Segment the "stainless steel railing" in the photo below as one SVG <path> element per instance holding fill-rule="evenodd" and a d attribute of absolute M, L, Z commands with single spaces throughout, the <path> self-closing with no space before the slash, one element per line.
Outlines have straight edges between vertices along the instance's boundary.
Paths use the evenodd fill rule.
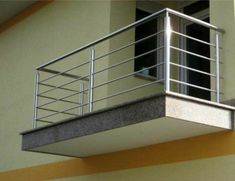
<path fill-rule="evenodd" d="M 86 45 L 53 60 L 36 68 L 34 107 L 33 128 L 37 128 L 38 124 L 50 123 L 82 115 L 88 112 L 108 107 L 145 96 L 158 93 L 163 91 L 168 92 L 172 91 L 183 94 L 188 94 L 181 90 L 182 86 L 190 87 L 216 95 L 211 101 L 219 102 L 221 93 L 220 88 L 220 58 L 219 35 L 223 30 L 211 24 L 175 11 L 167 8 L 153 14 Z M 193 37 L 182 31 L 180 26 L 182 19 L 199 25 L 208 28 L 211 35 L 215 33 L 215 38 L 210 38 L 209 42 Z M 210 47 L 210 57 L 196 53 L 186 49 L 184 45 L 179 44 L 182 39 L 188 39 Z M 206 87 L 185 81 L 180 75 L 188 71 L 195 72 L 209 77 L 210 86 Z M 157 31 L 140 39 L 135 38 L 135 29 L 153 20 L 157 20 L 159 25 Z M 186 55 L 194 56 L 209 62 L 210 67 L 209 71 L 202 70 L 182 64 L 182 59 L 189 59 Z M 154 38 L 158 39 L 158 43 L 150 50 L 136 54 L 135 47 L 139 44 Z M 148 55 L 156 55 L 153 63 L 143 69 L 134 70 L 135 61 L 148 61 Z M 156 73 L 155 75 L 146 75 L 146 73 L 154 69 Z M 107 46 L 107 42 L 115 46 L 111 48 Z M 216 88 L 209 88 L 212 86 Z"/>

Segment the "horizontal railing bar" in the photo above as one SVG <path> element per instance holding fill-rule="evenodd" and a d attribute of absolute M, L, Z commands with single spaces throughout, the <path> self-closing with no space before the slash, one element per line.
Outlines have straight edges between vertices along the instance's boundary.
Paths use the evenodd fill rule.
<path fill-rule="evenodd" d="M 190 16 L 176 11 L 168 8 L 166 8 L 167 9 L 165 10 L 171 14 L 175 15 L 182 18 L 193 22 L 201 25 L 206 27 L 217 31 L 223 33 L 225 32 L 225 30 L 211 24 L 196 18 Z"/>
<path fill-rule="evenodd" d="M 66 102 L 78 104 L 78 103 L 73 102 L 65 100 L 63 99 L 65 99 L 72 96 L 76 95 L 80 93 L 88 91 L 88 89 L 83 90 L 85 91 L 78 92 L 74 94 L 69 95 L 58 99 L 46 96 L 39 95 L 40 97 L 44 97 L 46 98 L 55 100 L 56 101 L 52 101 L 48 103 L 41 105 L 39 107 L 43 106 L 59 101 L 64 101 Z M 144 70 L 140 70 L 135 72 L 134 72 L 123 76 L 112 80 L 98 85 L 93 88 L 97 88 L 108 83 L 112 83 L 113 82 L 124 78 L 141 72 Z M 145 68 L 147 69 L 150 69 L 161 65 L 165 63 L 158 63 L 160 64 L 156 64 L 150 67 Z"/>
<path fill-rule="evenodd" d="M 218 26 L 211 25 L 211 24 L 195 18 L 178 12 L 168 8 L 166 8 L 162 10 L 152 14 L 140 20 L 130 24 L 118 30 L 92 42 L 85 45 L 66 54 L 54 59 L 50 61 L 49 62 L 37 67 L 36 69 L 38 70 L 52 64 L 56 62 L 72 55 L 80 51 L 84 50 L 97 44 L 110 38 L 114 36 L 130 29 L 134 27 L 136 27 L 146 22 L 150 21 L 155 18 L 159 15 L 166 11 L 172 14 L 185 19 L 192 21 L 196 23 L 204 26 L 215 30 L 223 33 L 224 31 L 223 29 L 216 27 Z"/>
<path fill-rule="evenodd" d="M 76 75 L 67 73 L 65 72 L 61 72 L 54 70 L 46 68 L 43 68 L 39 70 L 45 72 L 49 73 L 58 75 L 58 74 L 62 76 L 70 77 L 71 78 L 76 78 L 74 79 L 81 77 L 81 76 Z"/>
<path fill-rule="evenodd" d="M 81 92 L 76 92 L 78 93 L 74 93 L 64 97 L 58 99 L 54 99 L 54 101 L 49 102 L 41 106 L 43 106 L 48 105 L 58 101 L 68 101 L 66 100 L 65 99 L 76 95 L 80 93 L 83 93 Z M 105 70 L 107 70 L 111 68 L 115 67 L 119 65 L 127 62 L 131 60 L 130 59 L 129 59 L 126 60 L 121 62 L 117 64 L 113 65 L 109 67 L 93 73 L 96 74 L 101 72 Z M 151 50 L 150 54 L 151 53 L 160 49 L 164 47 L 159 47 L 159 48 L 152 50 Z M 141 58 L 139 57 L 143 56 L 147 54 L 145 52 L 144 55 L 142 54 L 138 56 L 134 57 L 134 59 L 137 58 Z M 86 89 L 82 92 L 84 92 L 88 91 L 88 89 Z M 38 94 L 41 96 L 43 95 Z M 131 58 L 132 61 L 133 58 Z M 46 97 L 45 95 L 44 97 Z"/>
<path fill-rule="evenodd" d="M 212 44 L 208 42 L 195 38 L 191 36 L 186 35 L 182 33 L 180 33 L 176 31 L 172 30 L 172 33 L 182 36 L 187 38 L 201 43 L 204 44 L 215 47 L 215 44 Z"/>
<path fill-rule="evenodd" d="M 52 76 L 48 77 L 44 79 L 39 82 L 40 83 L 44 82 L 58 76 L 62 74 L 64 74 L 75 69 L 85 65 L 89 63 L 91 61 L 87 61 L 79 65 L 77 65 L 71 68 L 61 72 L 59 72 L 56 74 Z M 87 78 L 85 79 L 83 80 L 85 81 L 89 81 L 89 79 Z"/>
<path fill-rule="evenodd" d="M 158 32 L 157 32 L 153 34 L 138 40 L 123 46 L 114 50 L 110 52 L 100 56 L 94 59 L 94 61 L 102 58 L 109 55 L 117 52 L 124 49 L 136 44 L 140 43 L 141 42 L 151 38 L 160 34 L 161 33 L 165 32 L 163 30 Z"/>
<path fill-rule="evenodd" d="M 62 88 L 57 88 L 60 89 L 73 92 L 79 92 L 76 90 L 71 89 L 60 87 Z M 51 87 L 55 88 L 56 86 L 48 84 L 42 83 L 38 83 L 39 85 L 48 86 L 46 87 Z"/>
<path fill-rule="evenodd" d="M 188 86 L 200 89 L 205 90 L 211 92 L 217 92 L 215 90 L 206 88 L 204 87 L 199 86 L 185 82 L 173 79 L 170 79 L 170 81 L 185 85 L 189 85 Z"/>
<path fill-rule="evenodd" d="M 122 94 L 128 92 L 133 91 L 139 88 L 145 87 L 149 85 L 163 81 L 163 79 L 160 80 L 152 82 L 139 86 L 135 87 L 131 89 L 126 90 L 116 94 L 114 94 L 110 96 L 105 97 L 98 100 L 92 101 L 94 103 L 102 100 L 108 98 Z M 73 107 L 62 111 L 62 112 L 66 111 L 70 111 L 70 110 L 78 108 L 82 106 L 88 105 L 88 103 L 86 103 L 80 106 Z"/>
<path fill-rule="evenodd" d="M 186 50 L 175 47 L 174 46 L 170 46 L 172 49 L 182 52 L 195 56 L 200 58 L 205 59 L 210 61 L 215 62 L 215 59 L 209 58 L 205 56 L 200 55 Z"/>
<path fill-rule="evenodd" d="M 157 48 L 144 53 L 131 58 L 129 58 L 116 64 L 114 64 L 110 66 L 103 69 L 99 70 L 95 72 L 94 73 L 94 74 L 98 74 L 99 73 L 110 69 L 118 66 L 125 63 L 129 62 L 129 61 L 138 59 L 146 55 L 150 54 L 163 48 L 165 47 L 162 46 Z"/>
<path fill-rule="evenodd" d="M 153 81 L 155 82 L 150 82 L 150 83 L 138 86 L 131 89 L 126 90 L 112 95 L 106 97 L 93 101 L 93 103 L 106 99 L 122 94 L 128 92 L 133 91 L 140 88 L 145 87 L 152 84 L 160 82 L 161 82 L 165 79 L 160 79 L 162 80 Z M 85 106 L 89 104 L 87 103 L 84 104 L 70 108 L 59 112 L 48 115 L 45 117 L 48 117 L 61 113 L 72 110 L 78 108 L 82 106 Z M 176 81 L 178 80 L 171 79 L 171 81 Z M 204 89 L 203 86 L 202 88 Z M 181 82 L 180 80 L 179 82 Z M 184 83 L 183 81 L 182 83 Z M 188 84 L 187 82 L 186 84 Z M 192 86 L 194 86 L 193 84 Z M 45 118 L 44 116 L 43 118 Z M 40 119 L 42 119 L 41 117 Z"/>
<path fill-rule="evenodd" d="M 78 108 L 88 105 L 90 103 L 85 103 L 79 106 L 73 107 L 62 111 L 61 113 L 63 113 L 63 112 L 72 110 Z"/>
<path fill-rule="evenodd" d="M 83 78 L 88 77 L 90 76 L 88 75 L 82 77 L 68 82 L 55 87 L 55 88 L 50 89 L 40 93 L 40 94 L 37 95 L 41 95 L 52 91 L 65 86 L 73 83 L 83 79 Z"/>
<path fill-rule="evenodd" d="M 48 96 L 40 95 L 37 96 L 40 97 L 47 99 L 58 100 L 57 98 Z M 70 103 L 78 104 L 79 103 L 71 101 L 65 100 L 62 101 Z M 41 104 L 41 106 L 42 106 L 42 105 Z"/>
<path fill-rule="evenodd" d="M 59 101 L 73 104 L 78 104 L 79 106 L 79 103 L 67 100 L 58 100 L 57 98 L 46 96 L 38 96 L 41 97 L 48 99 L 51 99 L 55 101 L 48 102 L 38 106 L 38 108 L 40 108 L 53 103 Z"/>
<path fill-rule="evenodd" d="M 37 121 L 46 123 L 50 123 L 53 124 L 55 122 L 43 120 L 39 119 L 35 120 Z"/>
<path fill-rule="evenodd" d="M 42 119 L 46 118 L 59 114 L 63 114 L 65 112 L 78 108 L 82 106 L 88 105 L 88 103 L 85 103 L 85 104 L 77 106 L 67 109 L 60 111 L 50 114 L 47 115 L 40 118 L 38 119 Z M 77 116 L 79 116 L 78 114 Z"/>
<path fill-rule="evenodd" d="M 163 79 L 159 79 L 161 80 L 154 81 L 143 85 L 137 86 L 133 88 L 119 92 L 115 94 L 112 94 L 112 95 L 101 98 L 94 101 L 92 102 L 94 103 L 102 100 L 111 98 L 112 97 L 117 96 L 121 94 L 127 93 L 128 92 L 133 91 L 137 89 L 138 89 L 151 85 L 155 83 L 158 83 L 163 81 Z"/>
<path fill-rule="evenodd" d="M 80 104 L 75 102 L 71 101 L 65 99 L 73 96 L 74 96 L 78 94 L 83 93 L 85 94 L 88 89 L 85 89 L 85 90 L 77 92 L 78 93 L 72 93 L 74 94 L 67 95 L 61 98 L 55 98 L 47 96 L 39 95 L 39 97 L 41 97 L 51 99 L 55 101 L 52 101 L 39 106 L 40 107 L 54 103 L 58 101 L 71 103 L 76 104 Z"/>
<path fill-rule="evenodd" d="M 56 62 L 72 55 L 76 53 L 86 49 L 93 46 L 110 38 L 114 36 L 130 29 L 134 27 L 136 27 L 146 22 L 150 21 L 155 18 L 159 15 L 166 11 L 166 9 L 163 9 L 159 11 L 139 20 L 124 27 L 107 35 L 96 40 L 83 46 L 68 53 L 50 61 L 49 62 L 42 65 L 36 68 L 38 70 L 52 64 Z"/>
<path fill-rule="evenodd" d="M 119 80 L 129 77 L 138 73 L 143 72 L 143 70 L 138 70 L 140 71 L 137 71 L 127 74 L 111 80 L 100 84 L 93 87 L 93 89 L 100 87 L 107 84 L 112 83 Z M 163 63 L 158 63 L 160 64 L 156 64 L 152 66 L 148 67 L 147 66 L 145 70 L 148 70 L 159 66 L 165 64 Z"/>
<path fill-rule="evenodd" d="M 59 111 L 51 109 L 45 108 L 36 107 L 39 109 L 52 112 L 59 112 Z M 62 113 L 64 114 L 76 116 L 77 116 L 79 115 L 67 112 Z"/>
<path fill-rule="evenodd" d="M 140 86 L 134 87 L 134 88 L 123 91 L 116 94 L 114 94 L 110 96 L 105 97 L 98 100 L 93 101 L 93 103 L 100 101 L 104 99 L 119 95 L 127 92 L 133 91 L 139 88 L 145 87 L 149 85 L 163 81 L 163 79 L 156 81 L 145 84 Z M 72 110 L 78 108 L 82 106 L 88 105 L 88 103 L 85 103 L 85 104 L 78 106 L 73 107 L 65 110 L 59 111 L 60 112 L 50 114 L 40 118 L 38 119 L 42 119 L 53 116 L 57 114 Z"/>
<path fill-rule="evenodd" d="M 214 77 L 216 77 L 216 75 L 214 74 L 209 73 L 204 71 L 202 71 L 192 68 L 178 64 L 170 62 L 170 64 L 175 66 L 183 68 L 189 70 L 200 73 L 206 75 Z"/>
<path fill-rule="evenodd" d="M 124 63 L 128 63 L 126 62 L 130 61 L 134 59 L 137 59 L 144 56 L 154 52 L 164 47 L 160 47 L 149 51 L 137 56 L 127 59 L 117 64 L 115 64 L 106 68 L 103 69 L 96 72 L 94 72 L 94 75 L 98 73 L 102 72 L 111 68 L 113 68 Z M 52 91 L 58 88 L 60 88 L 70 84 L 79 80 L 80 80 L 85 77 L 87 77 L 90 75 L 85 75 L 87 76 L 84 76 L 78 79 L 65 83 L 61 85 L 57 86 L 56 87 L 40 93 L 39 95 L 41 95 Z"/>

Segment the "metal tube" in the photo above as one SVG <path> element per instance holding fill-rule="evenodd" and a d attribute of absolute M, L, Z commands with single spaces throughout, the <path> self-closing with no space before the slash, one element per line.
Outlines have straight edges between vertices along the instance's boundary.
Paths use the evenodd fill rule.
<path fill-rule="evenodd" d="M 215 55 L 216 65 L 215 63 L 216 71 L 215 69 L 216 79 L 215 87 L 216 93 L 216 102 L 218 102 L 219 104 L 220 100 L 220 80 L 219 65 L 220 60 L 219 53 L 219 35 L 217 31 L 215 33 L 215 44 L 216 46 L 215 51 Z"/>
<path fill-rule="evenodd" d="M 72 67 L 72 68 L 66 70 L 61 72 L 56 73 L 56 74 L 46 78 L 40 81 L 40 83 L 44 82 L 51 79 L 63 74 L 64 74 L 75 69 L 76 69 L 89 63 L 89 61 L 87 61 L 83 63 Z M 90 81 L 88 79 L 84 78 L 83 80 Z M 41 69 L 40 70 L 41 72 Z"/>
<path fill-rule="evenodd" d="M 61 72 L 56 70 L 46 68 L 42 68 L 41 70 L 40 68 L 40 71 L 48 73 L 53 74 L 56 76 L 60 75 L 63 76 L 71 78 L 75 78 L 76 79 L 82 77 L 74 74 L 68 73 L 66 73 L 70 70 L 66 70 L 65 72 Z M 46 81 L 44 80 L 46 79 L 39 81 L 41 82 Z M 87 64 L 90 62 L 86 63 Z"/>
<path fill-rule="evenodd" d="M 161 31 L 157 32 L 153 34 L 150 35 L 138 40 L 128 44 L 120 47 L 116 49 L 105 54 L 95 58 L 95 61 L 111 54 L 115 53 L 131 46 L 139 43 L 154 37 L 155 36 L 156 36 L 164 32 L 165 31 Z"/>
<path fill-rule="evenodd" d="M 94 78 L 94 67 L 95 51 L 93 47 L 91 50 L 90 65 L 90 70 L 89 74 L 90 72 L 89 77 L 90 77 L 89 80 L 89 98 L 88 96 L 89 100 L 88 99 L 89 106 L 89 112 L 92 112 L 93 110 L 93 94 Z"/>
<path fill-rule="evenodd" d="M 155 52 L 165 47 L 162 46 L 157 48 L 156 48 L 149 51 L 133 57 L 126 59 L 123 61 L 119 61 L 121 62 L 112 65 L 103 69 L 99 70 L 93 73 L 96 74 L 97 74 L 110 69 L 113 68 L 114 68 L 118 66 L 129 62 L 133 60 L 136 60 L 142 57 Z"/>
<path fill-rule="evenodd" d="M 70 56 L 76 53 L 86 49 L 93 46 L 97 44 L 113 37 L 114 36 L 126 31 L 130 29 L 138 26 L 146 22 L 150 21 L 155 18 L 161 14 L 165 12 L 168 14 L 170 14 L 169 13 L 177 16 L 183 18 L 201 25 L 209 28 L 212 29 L 219 31 L 223 33 L 224 31 L 224 30 L 215 26 L 198 19 L 192 17 L 179 12 L 173 10 L 168 8 L 164 8 L 166 9 L 161 10 L 146 17 L 140 20 L 126 26 L 103 37 L 97 40 L 87 44 L 83 46 L 68 53 L 46 63 L 36 68 L 38 70 L 61 60 Z"/>
<path fill-rule="evenodd" d="M 100 87 L 107 84 L 112 83 L 119 80 L 130 77 L 131 76 L 135 75 L 142 72 L 144 70 L 139 70 L 128 74 L 126 74 L 122 76 L 112 79 L 111 80 L 97 85 L 92 88 L 94 89 Z M 147 70 L 158 67 L 164 64 L 165 63 L 158 63 L 160 64 L 156 64 L 152 66 L 148 67 L 146 67 L 146 71 Z"/>
<path fill-rule="evenodd" d="M 38 84 L 41 85 L 48 87 L 56 88 L 59 89 L 67 91 L 75 92 L 79 92 L 76 90 L 70 89 L 61 87 L 57 87 L 53 85 L 42 83 L 39 82 Z"/>
<path fill-rule="evenodd" d="M 165 72 L 165 80 L 164 78 L 165 82 L 164 84 L 165 88 L 165 92 L 169 92 L 170 90 L 170 45 L 171 33 L 171 29 L 169 13 L 167 12 L 166 11 L 166 15 L 164 19 L 164 50 L 165 68 L 164 66 Z"/>
<path fill-rule="evenodd" d="M 207 75 L 212 77 L 216 77 L 216 75 L 214 74 L 209 73 L 204 71 L 196 70 L 198 69 L 191 68 L 187 66 L 184 66 L 179 64 L 173 63 L 171 62 L 170 64 L 178 67 L 186 69 L 192 71 L 202 74 Z"/>
<path fill-rule="evenodd" d="M 37 70 L 35 77 L 35 85 L 34 100 L 34 111 L 33 120 L 32 127 L 35 128 L 37 127 L 37 120 L 38 108 L 37 110 L 38 102 L 38 96 L 39 86 L 38 81 L 39 83 L 40 75 L 38 71 Z"/>
<path fill-rule="evenodd" d="M 83 105 L 84 99 L 83 101 L 84 97 L 84 82 L 81 82 L 80 85 L 80 90 L 79 91 L 81 92 L 79 97 L 79 101 L 80 103 L 79 104 L 81 105 L 80 110 L 80 115 L 83 115 L 83 111 L 84 113 L 83 109 Z"/>
<path fill-rule="evenodd" d="M 204 87 L 199 86 L 185 82 L 176 80 L 174 79 L 170 79 L 170 81 L 181 84 L 189 86 L 200 89 L 212 92 L 217 92 L 215 90 L 206 88 Z"/>
<path fill-rule="evenodd" d="M 182 33 L 180 33 L 176 31 L 171 30 L 173 31 L 171 32 L 177 35 L 182 36 L 184 37 L 198 42 L 204 44 L 214 47 L 215 47 L 215 44 L 210 43 L 196 38 L 186 35 Z"/>
<path fill-rule="evenodd" d="M 48 102 L 37 107 L 42 107 L 46 105 L 48 105 L 54 103 L 58 101 L 63 101 L 69 103 L 78 104 L 78 103 L 66 100 L 65 99 L 76 95 L 81 93 L 86 94 L 86 91 L 89 91 L 89 87 L 88 89 L 84 89 L 83 91 L 79 91 L 79 92 L 68 95 L 60 98 L 56 98 L 47 96 L 39 95 L 37 96 L 49 99 L 52 99 L 53 101 Z M 107 82 L 106 83 L 102 83 L 95 86 L 93 86 L 93 91 L 94 89 L 106 84 L 111 83 L 118 80 L 128 77 L 132 75 L 136 75 L 135 74 L 140 72 L 143 70 L 139 70 L 139 71 L 134 72 L 120 77 Z M 157 67 L 162 65 L 165 63 L 160 63 L 155 65 L 154 65 L 150 67 L 147 68 L 149 69 L 155 67 Z M 93 73 L 96 74 L 96 72 Z"/>
<path fill-rule="evenodd" d="M 48 96 L 38 95 L 38 97 L 43 97 L 41 98 L 49 99 L 53 100 L 53 101 L 42 104 L 38 106 L 38 108 L 43 107 L 47 105 L 51 104 L 58 101 L 69 103 L 73 104 L 77 104 L 75 105 L 79 104 L 79 103 L 67 100 L 66 100 L 59 98 L 52 97 Z M 78 94 L 77 92 L 76 94 Z"/>
<path fill-rule="evenodd" d="M 210 61 L 215 62 L 215 59 L 210 58 L 205 56 L 200 55 L 186 50 L 182 49 L 172 46 L 171 47 L 171 48 L 178 51 L 183 52 L 187 54 L 188 54 L 204 59 Z"/>
<path fill-rule="evenodd" d="M 39 95 L 37 96 L 50 99 L 55 100 L 50 102 L 49 102 L 42 105 L 40 105 L 40 107 L 43 106 L 51 104 L 58 101 L 62 101 L 70 103 L 78 104 L 78 103 L 66 100 L 66 98 L 68 98 L 76 95 L 82 92 L 78 92 L 76 93 L 75 93 L 68 95 L 65 96 L 60 98 L 55 98 L 47 96 Z M 83 93 L 86 94 L 86 90 L 87 91 L 90 89 L 88 88 L 84 90 Z"/>
<path fill-rule="evenodd" d="M 58 98 L 58 99 L 47 96 L 41 95 L 43 94 L 54 90 L 58 88 L 60 88 L 64 86 L 72 83 L 79 80 L 81 80 L 83 79 L 78 79 L 78 80 L 74 80 L 71 82 L 66 83 L 56 87 L 40 93 L 40 94 L 37 96 L 46 98 L 51 99 L 55 100 L 50 102 L 49 102 L 44 105 L 48 105 L 55 102 L 60 101 L 66 101 L 65 99 L 76 95 L 82 92 L 78 92 L 62 97 L 63 98 Z M 132 58 L 127 59 L 118 63 L 105 68 L 96 72 L 94 72 L 94 75 L 109 69 L 116 67 L 120 65 L 128 62 L 135 59 L 135 60 L 146 55 L 154 52 L 163 48 L 165 47 L 160 47 L 155 49 L 154 49 L 150 51 L 144 53 L 140 55 L 136 56 Z M 90 89 L 88 88 L 84 90 L 83 93 L 86 94 L 86 90 L 87 91 Z M 87 76 L 83 76 L 83 77 L 87 77 L 90 75 L 85 75 Z M 44 106 L 43 104 L 42 106 Z"/>
<path fill-rule="evenodd" d="M 38 122 L 49 123 L 49 124 L 53 124 L 54 122 L 44 120 L 38 119 L 37 120 Z"/>
<path fill-rule="evenodd" d="M 59 61 L 72 55 L 83 50 L 84 50 L 97 44 L 113 37 L 114 36 L 126 31 L 130 29 L 138 26 L 146 22 L 148 22 L 155 18 L 167 10 L 165 9 L 163 9 L 146 17 L 142 19 L 128 25 L 122 28 L 107 35 L 97 40 L 87 44 L 66 54 L 61 56 L 42 65 L 36 68 L 38 70 Z"/>
<path fill-rule="evenodd" d="M 222 33 L 226 32 L 225 31 L 224 29 L 218 28 L 218 27 L 206 22 L 201 20 L 188 15 L 184 14 L 168 8 L 166 8 L 166 11 L 171 14 L 179 17 L 193 22 L 201 25 L 208 28 L 218 31 Z"/>
<path fill-rule="evenodd" d="M 144 56 L 154 52 L 164 47 L 160 47 L 155 49 L 154 49 L 139 55 L 128 59 L 120 62 L 116 64 L 115 64 L 103 69 L 96 72 L 93 73 L 96 74 L 109 69 L 128 62 L 132 60 L 137 59 Z M 84 80 L 83 79 L 90 76 L 90 73 L 89 75 L 81 76 L 83 77 L 70 81 L 55 87 L 47 90 L 43 92 L 40 93 L 40 95 L 43 95 L 44 94 L 52 91 L 65 86 L 71 84 L 80 80 Z"/>
<path fill-rule="evenodd" d="M 50 112 L 53 112 L 60 113 L 60 111 L 46 108 L 37 108 L 39 109 Z M 63 112 L 63 114 L 71 115 L 74 116 L 78 116 L 78 114 L 75 114 L 67 112 Z"/>
<path fill-rule="evenodd" d="M 134 87 L 126 90 L 121 91 L 117 93 L 113 94 L 112 95 L 101 98 L 94 101 L 92 102 L 96 102 L 111 98 L 119 95 L 133 91 L 144 87 L 152 85 L 156 83 L 163 82 L 163 79 L 159 79 L 161 80 L 158 80 L 148 83 Z"/>
<path fill-rule="evenodd" d="M 80 78 L 70 81 L 60 85 L 53 88 L 40 93 L 40 95 L 50 92 L 57 89 L 65 86 L 71 84 L 80 80 L 84 80 L 82 79 L 90 76 L 88 75 L 84 75 L 86 76 L 83 76 Z"/>
<path fill-rule="evenodd" d="M 77 106 L 76 106 L 63 110 L 50 114 L 44 116 L 37 119 L 38 120 L 39 120 L 53 116 L 59 114 L 64 114 L 65 112 L 79 108 L 79 107 L 88 105 L 88 103 L 85 103 L 85 104 Z"/>
<path fill-rule="evenodd" d="M 104 100 L 105 99 L 112 98 L 110 97 L 118 96 L 118 95 L 126 93 L 132 91 L 148 86 L 152 85 L 156 83 L 163 82 L 163 79 L 162 79 L 160 80 L 159 80 L 148 83 L 138 86 L 116 93 L 109 96 L 104 97 L 100 99 L 98 99 L 94 101 L 93 102 L 93 103 Z M 90 103 L 85 103 L 85 104 L 77 106 L 72 107 L 58 112 L 57 113 L 53 113 L 39 118 L 40 119 L 42 119 L 56 115 L 60 113 L 62 113 L 78 108 L 82 106 L 90 105 L 88 104 Z"/>

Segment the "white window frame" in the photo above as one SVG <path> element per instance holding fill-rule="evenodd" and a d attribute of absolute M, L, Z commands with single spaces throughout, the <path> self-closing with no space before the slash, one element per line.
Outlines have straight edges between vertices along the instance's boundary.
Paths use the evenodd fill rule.
<path fill-rule="evenodd" d="M 208 18 L 209 16 L 209 8 L 203 10 L 198 12 L 191 15 L 190 16 L 197 18 L 202 20 Z M 181 67 L 179 73 L 180 81 L 187 82 L 188 82 L 188 77 L 187 70 Z M 188 26 L 194 23 L 188 21 L 182 20 L 180 23 L 180 32 L 183 32 L 181 33 L 186 34 L 186 30 L 187 26 Z M 187 55 L 184 53 L 180 53 L 179 58 L 179 63 L 184 66 L 187 66 L 187 60 L 186 62 Z M 179 87 L 179 91 L 180 93 L 188 95 L 188 86 L 186 85 L 181 84 Z M 182 47 L 182 49 L 186 50 L 187 45 L 186 44 L 186 38 L 182 37 L 180 39 L 180 47 Z M 181 12 L 183 12 L 183 9 L 191 4 L 192 4 L 198 1 L 194 1 L 190 2 L 184 3 L 183 4 L 181 7 Z"/>

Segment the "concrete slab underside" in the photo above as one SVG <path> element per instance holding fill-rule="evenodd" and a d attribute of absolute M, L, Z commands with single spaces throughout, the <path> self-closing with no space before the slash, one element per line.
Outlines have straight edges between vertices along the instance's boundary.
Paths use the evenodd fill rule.
<path fill-rule="evenodd" d="M 232 129 L 233 115 L 233 110 L 222 106 L 217 106 L 204 102 L 186 99 L 171 95 L 165 94 L 160 94 L 151 97 L 145 98 L 125 104 L 102 110 L 79 117 L 64 121 L 48 126 L 32 130 L 22 133 L 23 138 L 22 145 L 23 150 L 40 152 L 77 157 L 82 157 L 129 149 L 165 142 L 179 139 L 201 135 L 225 130 Z"/>

